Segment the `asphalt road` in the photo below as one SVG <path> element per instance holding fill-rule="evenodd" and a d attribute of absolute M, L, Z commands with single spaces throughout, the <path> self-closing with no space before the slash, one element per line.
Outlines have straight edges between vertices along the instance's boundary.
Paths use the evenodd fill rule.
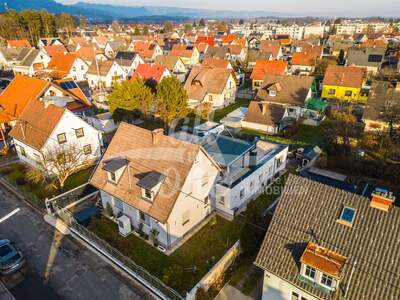
<path fill-rule="evenodd" d="M 109 300 L 114 299 L 129 300 L 150 299 L 147 293 L 133 282 L 118 273 L 104 261 L 92 252 L 81 245 L 71 237 L 63 237 L 44 221 L 41 215 L 35 212 L 31 208 L 0 185 L 0 219 L 19 207 L 20 211 L 0 223 L 0 239 L 9 239 L 14 242 L 17 248 L 22 251 L 27 260 L 26 267 L 21 271 L 13 275 L 1 278 L 1 279 L 17 300 L 56 300 L 60 299 Z"/>

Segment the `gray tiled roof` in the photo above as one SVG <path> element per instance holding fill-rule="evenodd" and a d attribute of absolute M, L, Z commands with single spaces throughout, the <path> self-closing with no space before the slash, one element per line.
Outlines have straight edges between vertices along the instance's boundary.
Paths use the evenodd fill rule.
<path fill-rule="evenodd" d="M 392 207 L 388 213 L 370 207 L 368 198 L 347 192 L 300 177 L 290 174 L 257 258 L 255 264 L 260 267 L 322 299 L 344 299 L 344 294 L 347 289 L 346 300 L 377 299 L 400 300 L 400 208 Z M 335 294 L 327 294 L 313 286 L 299 280 L 299 260 L 309 240 L 348 258 L 341 279 L 339 289 L 340 298 L 335 298 Z M 336 222 L 343 206 L 349 206 L 356 209 L 356 215 L 352 228 Z"/>
<path fill-rule="evenodd" d="M 386 49 L 382 47 L 367 47 L 363 48 L 349 48 L 347 56 L 347 65 L 353 65 L 365 67 L 380 67 L 384 59 Z"/>
<path fill-rule="evenodd" d="M 30 49 L 29 53 L 25 56 L 23 60 L 22 60 L 20 65 L 28 67 L 30 67 L 38 55 L 40 51 L 41 50 L 34 49 Z"/>

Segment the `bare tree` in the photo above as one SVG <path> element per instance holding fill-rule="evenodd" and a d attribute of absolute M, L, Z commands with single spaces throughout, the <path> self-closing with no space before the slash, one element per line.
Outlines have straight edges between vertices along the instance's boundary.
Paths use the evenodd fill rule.
<path fill-rule="evenodd" d="M 394 137 L 395 131 L 394 129 L 396 125 L 400 123 L 400 93 L 393 89 L 389 89 L 384 96 L 384 101 L 381 107 L 380 112 L 380 119 L 388 124 L 389 130 L 389 135 L 391 138 Z"/>
<path fill-rule="evenodd" d="M 85 151 L 78 146 L 72 145 L 63 145 L 61 146 L 53 147 L 44 151 L 40 151 L 39 159 L 37 160 L 38 168 L 31 167 L 26 176 L 29 180 L 35 183 L 44 183 L 49 190 L 58 189 L 63 190 L 66 180 L 73 174 L 92 165 L 93 161 L 87 158 Z"/>

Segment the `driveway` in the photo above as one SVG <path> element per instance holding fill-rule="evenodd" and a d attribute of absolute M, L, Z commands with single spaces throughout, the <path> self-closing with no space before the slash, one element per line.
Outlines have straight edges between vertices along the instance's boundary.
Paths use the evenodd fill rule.
<path fill-rule="evenodd" d="M 27 265 L 24 270 L 11 276 L 3 277 L 2 280 L 17 300 L 50 300 L 57 299 L 76 300 L 115 299 L 128 300 L 151 299 L 149 295 L 139 286 L 134 282 L 121 275 L 99 257 L 70 237 L 63 237 L 44 221 L 42 216 L 35 212 L 28 206 L 0 185 L 0 220 L 18 207 L 20 210 L 0 223 L 0 238 L 10 239 L 23 253 L 27 260 Z"/>

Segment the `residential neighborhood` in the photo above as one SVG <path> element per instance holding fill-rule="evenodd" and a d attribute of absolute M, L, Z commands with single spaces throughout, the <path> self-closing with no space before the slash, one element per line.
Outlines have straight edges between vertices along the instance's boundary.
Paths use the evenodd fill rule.
<path fill-rule="evenodd" d="M 385 12 L 385 4 L 377 11 L 368 0 L 361 9 L 351 0 L 345 8 L 337 2 L 325 7 L 314 0 L 302 0 L 295 6 L 284 0 L 280 8 L 275 4 L 230 2 L 193 4 L 170 0 L 163 4 L 113 3 L 42 0 L 30 3 L 18 0 L 0 3 L 0 300 L 60 299 L 281 300 L 400 300 L 400 254 L 399 250 L 400 200 L 400 17 L 394 14 L 396 4 Z"/>

